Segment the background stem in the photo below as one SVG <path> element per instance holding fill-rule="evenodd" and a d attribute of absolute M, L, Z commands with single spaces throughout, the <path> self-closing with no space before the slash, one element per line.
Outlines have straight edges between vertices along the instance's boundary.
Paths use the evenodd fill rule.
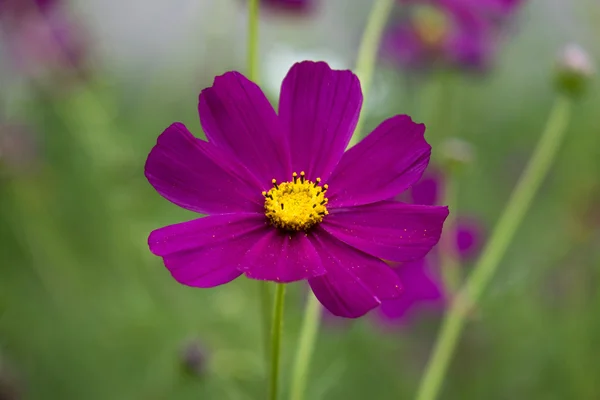
<path fill-rule="evenodd" d="M 469 312 L 473 306 L 479 299 L 492 277 L 499 263 L 549 169 L 552 162 L 558 150 L 567 127 L 571 109 L 571 101 L 564 97 L 559 97 L 556 101 L 550 115 L 544 131 L 529 162 L 517 184 L 481 256 L 474 269 L 456 298 L 443 323 L 416 397 L 417 400 L 433 400 L 437 398 L 450 361 Z"/>
<path fill-rule="evenodd" d="M 390 13 L 395 2 L 394 0 L 376 0 L 371 10 L 360 45 L 356 63 L 355 72 L 360 81 L 363 95 L 365 100 L 367 97 L 368 89 L 370 88 L 377 56 L 379 49 L 382 35 Z M 350 142 L 349 147 L 355 145 L 361 138 L 361 132 L 364 121 L 364 113 L 362 112 Z M 367 101 L 363 101 L 363 112 L 365 108 L 364 103 Z"/>
<path fill-rule="evenodd" d="M 320 323 L 322 311 L 322 306 L 316 297 L 311 293 L 309 293 L 304 314 L 303 324 L 301 329 L 299 345 L 298 345 L 292 377 L 290 400 L 302 400 L 304 396 L 308 375 L 307 373 L 310 360 L 314 350 L 316 338 Z"/>

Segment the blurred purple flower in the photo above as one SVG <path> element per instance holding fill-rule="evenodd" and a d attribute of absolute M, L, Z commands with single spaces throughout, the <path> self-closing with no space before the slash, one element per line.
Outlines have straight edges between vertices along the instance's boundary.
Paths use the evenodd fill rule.
<path fill-rule="evenodd" d="M 181 350 L 180 356 L 183 369 L 189 374 L 196 377 L 203 377 L 206 371 L 207 363 L 207 355 L 205 350 L 199 340 L 190 340 L 185 343 Z"/>
<path fill-rule="evenodd" d="M 0 18 L 12 18 L 17 19 L 24 15 L 34 12 L 44 12 L 53 7 L 61 1 L 59 0 L 0 0 Z"/>
<path fill-rule="evenodd" d="M 437 243 L 448 211 L 446 207 L 405 204 L 391 199 L 419 180 L 429 161 L 430 147 L 424 138 L 424 125 L 415 123 L 407 116 L 395 116 L 385 121 L 360 143 L 344 153 L 357 123 L 362 103 L 361 83 L 351 71 L 332 70 L 325 62 L 305 62 L 294 64 L 283 81 L 278 116 L 259 87 L 237 72 L 229 72 L 216 78 L 212 86 L 200 94 L 198 111 L 208 141 L 196 139 L 181 122 L 173 124 L 160 135 L 146 162 L 145 175 L 160 195 L 181 207 L 210 216 L 158 229 L 151 233 L 148 241 L 151 252 L 161 257 L 175 279 L 185 285 L 206 288 L 227 283 L 244 273 L 249 278 L 285 283 L 306 279 L 321 303 L 335 315 L 352 318 L 359 317 L 380 304 L 382 299 L 396 298 L 401 292 L 399 279 L 381 258 L 399 262 L 420 259 Z"/>
<path fill-rule="evenodd" d="M 313 5 L 313 0 L 261 0 L 262 4 L 273 9 L 275 9 L 293 12 L 304 12 L 310 9 Z"/>
<path fill-rule="evenodd" d="M 7 39 L 7 47 L 8 55 L 17 70 L 27 76 L 37 78 L 50 74 L 79 72 L 83 67 L 87 53 L 86 46 L 88 42 L 83 29 L 71 20 L 62 3 L 58 0 L 30 1 L 0 0 L 0 25 Z"/>
<path fill-rule="evenodd" d="M 446 297 L 442 281 L 439 275 L 439 256 L 435 250 L 427 257 L 420 260 L 395 265 L 393 268 L 403 285 L 404 291 L 400 298 L 382 301 L 379 314 L 384 323 L 409 323 L 414 312 L 421 311 L 425 308 L 440 309 L 445 305 Z M 466 261 L 477 253 L 482 241 L 482 231 L 481 226 L 476 220 L 470 219 L 465 220 L 459 219 L 455 234 L 455 246 L 462 261 Z M 414 203 L 430 205 L 437 204 L 439 195 L 442 191 L 442 174 L 437 172 L 427 174 L 411 189 L 410 194 Z"/>
<path fill-rule="evenodd" d="M 385 55 L 404 66 L 420 68 L 427 67 L 452 67 L 479 70 L 485 70 L 489 65 L 497 47 L 499 36 L 499 23 L 508 20 L 520 2 L 515 0 L 400 0 L 402 7 L 401 16 L 388 32 L 384 44 Z"/>

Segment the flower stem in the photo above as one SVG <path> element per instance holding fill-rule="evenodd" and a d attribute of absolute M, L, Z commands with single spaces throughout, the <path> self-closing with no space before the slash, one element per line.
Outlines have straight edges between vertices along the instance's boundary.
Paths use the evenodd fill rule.
<path fill-rule="evenodd" d="M 490 281 L 500 261 L 549 169 L 560 145 L 566 130 L 571 110 L 571 101 L 565 97 L 558 97 L 549 118 L 545 129 L 527 166 L 517 184 L 480 258 L 449 311 L 443 323 L 416 397 L 417 400 L 435 400 L 440 390 L 445 374 L 472 305 L 477 302 Z"/>
<path fill-rule="evenodd" d="M 261 314 L 262 329 L 263 343 L 263 347 L 265 362 L 268 365 L 270 358 L 270 342 L 271 308 L 271 293 L 270 282 L 266 281 L 262 281 L 264 282 L 259 282 L 258 286 Z"/>
<path fill-rule="evenodd" d="M 290 400 L 303 400 L 307 379 L 307 371 L 314 348 L 320 321 L 322 308 L 317 298 L 311 293 L 309 293 L 306 306 L 302 328 L 301 327 L 300 340 L 296 354 L 295 362 L 292 374 L 292 379 L 290 396 Z"/>
<path fill-rule="evenodd" d="M 449 167 L 444 182 L 444 200 L 442 204 L 448 205 L 450 212 L 445 224 L 444 231 L 440 240 L 441 254 L 441 270 L 446 291 L 453 297 L 460 284 L 460 265 L 457 246 L 457 218 L 458 190 L 458 172 L 456 167 Z"/>
<path fill-rule="evenodd" d="M 258 62 L 259 26 L 259 0 L 248 0 L 248 17 L 247 52 L 247 69 L 248 77 L 252 82 L 258 83 L 259 77 L 258 71 L 259 67 Z"/>
<path fill-rule="evenodd" d="M 371 10 L 364 33 L 363 34 L 356 62 L 355 72 L 360 81 L 363 94 L 365 98 L 371 83 L 382 35 L 390 13 L 395 2 L 394 0 L 376 0 Z M 362 125 L 364 121 L 362 112 L 349 145 L 351 147 L 360 141 Z"/>
<path fill-rule="evenodd" d="M 283 322 L 284 299 L 286 284 L 276 284 L 275 296 L 272 316 L 271 335 L 271 352 L 270 350 L 271 362 L 270 380 L 269 391 L 269 400 L 275 400 L 278 398 L 278 385 L 279 375 L 280 353 Z"/>

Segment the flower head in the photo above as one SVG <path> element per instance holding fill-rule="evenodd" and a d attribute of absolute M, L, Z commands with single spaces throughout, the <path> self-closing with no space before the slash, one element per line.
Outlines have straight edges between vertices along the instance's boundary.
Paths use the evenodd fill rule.
<path fill-rule="evenodd" d="M 388 33 L 385 47 L 387 55 L 404 66 L 413 67 L 454 67 L 481 70 L 488 66 L 497 46 L 499 24 L 508 19 L 519 1 L 510 0 L 402 0 L 402 16 Z"/>
<path fill-rule="evenodd" d="M 416 312 L 428 308 L 438 309 L 444 306 L 446 296 L 443 284 L 439 274 L 439 257 L 436 253 L 420 260 L 401 264 L 396 263 L 393 269 L 403 283 L 405 288 L 403 296 L 396 299 L 384 301 L 380 308 L 380 315 L 384 322 L 402 323 L 409 322 Z M 460 219 L 456 228 L 454 241 L 459 257 L 464 261 L 476 254 L 481 242 L 481 228 L 477 221 L 470 219 Z M 437 204 L 439 193 L 443 190 L 441 173 L 427 173 L 411 190 L 410 194 L 414 203 L 419 204 Z"/>
<path fill-rule="evenodd" d="M 556 78 L 557 88 L 562 92 L 570 95 L 577 96 L 582 94 L 588 86 L 591 79 L 595 73 L 595 69 L 594 64 L 588 52 L 579 45 L 573 43 L 564 47 L 561 51 L 558 57 L 557 64 Z"/>
<path fill-rule="evenodd" d="M 146 162 L 145 172 L 149 181 L 161 195 L 179 206 L 209 216 L 155 230 L 149 237 L 150 251 L 161 257 L 174 278 L 182 284 L 199 287 L 212 287 L 226 283 L 243 274 L 250 278 L 284 283 L 307 279 L 316 296 L 334 315 L 357 318 L 380 304 L 382 300 L 399 297 L 402 286 L 397 276 L 382 259 L 400 262 L 422 258 L 438 241 L 448 212 L 446 207 L 405 204 L 391 199 L 408 188 L 420 178 L 429 161 L 430 147 L 424 138 L 424 125 L 415 123 L 407 116 L 395 116 L 385 121 L 360 143 L 344 153 L 358 119 L 362 102 L 360 83 L 352 72 L 332 70 L 326 63 L 305 61 L 294 65 L 283 81 L 277 115 L 259 87 L 237 72 L 229 72 L 214 79 L 213 86 L 201 91 L 198 108 L 201 122 L 208 141 L 196 139 L 181 122 L 173 124 L 160 135 Z"/>

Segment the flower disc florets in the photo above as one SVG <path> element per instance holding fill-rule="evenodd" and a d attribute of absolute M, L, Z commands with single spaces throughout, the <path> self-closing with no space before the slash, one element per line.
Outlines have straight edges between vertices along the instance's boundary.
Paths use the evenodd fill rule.
<path fill-rule="evenodd" d="M 444 11 L 433 6 L 423 5 L 415 8 L 413 12 L 413 22 L 414 28 L 420 40 L 426 45 L 430 47 L 437 47 L 442 45 L 450 30 L 450 20 Z"/>
<path fill-rule="evenodd" d="M 306 179 L 303 171 L 299 175 L 294 171 L 292 181 L 278 184 L 275 179 L 272 180 L 273 186 L 268 192 L 261 192 L 265 198 L 265 213 L 272 225 L 280 229 L 288 231 L 306 231 L 322 221 L 324 216 L 328 215 L 327 206 L 328 200 L 325 196 L 328 186 L 326 185 L 320 186 L 321 179 L 317 177 L 314 182 Z"/>

